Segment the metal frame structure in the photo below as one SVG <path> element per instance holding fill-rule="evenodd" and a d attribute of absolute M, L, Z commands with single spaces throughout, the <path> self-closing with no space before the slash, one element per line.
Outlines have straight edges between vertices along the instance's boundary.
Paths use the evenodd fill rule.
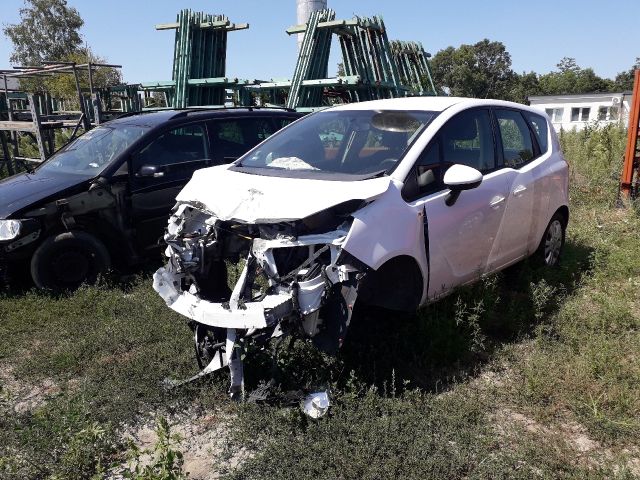
<path fill-rule="evenodd" d="M 634 85 L 629 118 L 628 137 L 621 180 L 621 191 L 625 197 L 637 197 L 640 181 L 640 81 L 640 69 L 635 70 Z"/>
<path fill-rule="evenodd" d="M 194 106 L 225 105 L 226 100 L 226 89 L 239 90 L 242 86 L 252 82 L 226 77 L 227 32 L 249 29 L 249 24 L 245 23 L 233 24 L 225 15 L 212 15 L 185 9 L 178 13 L 176 22 L 156 25 L 156 30 L 176 29 L 172 81 L 166 81 L 142 83 L 139 88 L 145 92 L 163 92 L 170 108 L 183 108 Z M 244 98 L 244 103 L 250 104 L 250 98 Z"/>
<path fill-rule="evenodd" d="M 303 38 L 292 80 L 265 82 L 247 86 L 246 89 L 266 94 L 270 99 L 270 103 L 279 104 L 281 98 L 286 98 L 286 106 L 300 110 L 309 110 L 323 106 L 323 97 L 340 96 L 345 102 L 354 102 L 411 95 L 436 95 L 427 58 L 430 56 L 418 42 L 389 42 L 383 18 L 379 17 L 357 17 L 347 20 L 336 20 L 334 10 L 326 9 L 312 12 L 307 23 L 291 27 L 286 31 L 290 35 L 305 33 Z M 344 75 L 327 78 L 329 56 L 333 34 L 338 37 L 343 59 Z"/>
<path fill-rule="evenodd" d="M 94 85 L 93 76 L 97 68 L 123 68 L 119 65 L 98 63 L 52 62 L 46 61 L 43 66 L 23 66 L 15 67 L 11 70 L 0 70 L 0 76 L 3 81 L 3 91 L 6 104 L 6 120 L 0 120 L 0 154 L 0 168 L 5 167 L 8 174 L 13 174 L 16 169 L 15 162 L 30 162 L 41 163 L 55 152 L 55 129 L 66 128 L 73 128 L 72 139 L 82 127 L 86 131 L 102 121 L 102 111 L 99 97 Z M 80 110 L 76 112 L 61 111 L 57 109 L 58 102 L 47 93 L 39 94 L 20 94 L 20 101 L 26 95 L 29 110 L 14 110 L 12 96 L 9 92 L 7 78 L 46 78 L 58 74 L 69 74 L 74 76 L 77 98 Z M 38 147 L 39 158 L 22 157 L 19 153 L 19 133 L 31 135 L 35 140 Z M 80 85 L 79 72 L 87 71 L 89 83 L 90 102 L 86 98 Z M 8 146 L 10 142 L 13 148 L 11 153 Z"/>

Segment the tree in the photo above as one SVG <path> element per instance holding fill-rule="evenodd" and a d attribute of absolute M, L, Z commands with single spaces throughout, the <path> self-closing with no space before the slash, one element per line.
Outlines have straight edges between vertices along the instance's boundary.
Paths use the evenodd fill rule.
<path fill-rule="evenodd" d="M 473 45 L 462 45 L 458 48 L 449 47 L 436 53 L 430 63 L 435 84 L 442 93 L 447 93 L 451 95 L 481 98 L 506 98 L 515 77 L 514 73 L 511 69 L 511 58 L 504 45 L 500 42 L 493 42 L 485 39 Z"/>
<path fill-rule="evenodd" d="M 539 78 L 535 72 L 532 71 L 528 73 L 524 72 L 520 74 L 515 73 L 509 90 L 504 99 L 522 103 L 526 103 L 529 96 L 542 94 L 542 92 L 540 87 Z"/>
<path fill-rule="evenodd" d="M 567 73 L 572 72 L 576 73 L 580 71 L 580 67 L 577 64 L 575 58 L 569 57 L 563 57 L 557 65 L 556 65 L 561 73 Z"/>
<path fill-rule="evenodd" d="M 79 31 L 84 23 L 77 10 L 67 6 L 66 0 L 25 0 L 25 7 L 20 9 L 20 22 L 16 24 L 11 24 L 4 27 L 3 32 L 13 42 L 14 50 L 10 58 L 10 62 L 25 65 L 41 65 L 44 60 L 50 60 L 61 61 L 69 55 L 78 52 L 82 45 L 82 39 Z"/>
<path fill-rule="evenodd" d="M 105 60 L 93 54 L 90 48 L 84 46 L 79 31 L 84 22 L 76 9 L 67 6 L 67 0 L 25 0 L 25 6 L 20 11 L 20 23 L 6 26 L 3 30 L 13 43 L 14 49 L 10 61 L 24 65 L 41 65 L 44 60 L 71 62 L 78 64 L 95 63 L 105 63 Z M 77 91 L 73 74 L 58 74 L 50 77 L 21 80 L 21 88 L 27 91 L 47 91 L 57 98 L 65 98 L 77 104 Z M 121 83 L 121 77 L 118 70 L 111 68 L 101 68 L 93 73 L 93 84 L 95 88 L 102 88 Z M 89 87 L 88 75 L 86 71 L 78 71 L 80 87 L 86 91 Z"/>
<path fill-rule="evenodd" d="M 611 80 L 601 78 L 590 68 L 583 69 L 576 63 L 575 59 L 569 57 L 565 57 L 557 64 L 558 70 L 540 76 L 539 81 L 540 88 L 542 93 L 547 95 L 562 94 L 574 94 L 600 92 L 604 92 L 609 91 L 613 88 Z"/>
<path fill-rule="evenodd" d="M 633 89 L 634 78 L 634 74 L 636 69 L 640 69 L 640 57 L 636 57 L 635 64 L 627 71 L 621 72 L 617 74 L 613 83 L 613 88 L 618 91 L 627 91 Z"/>
<path fill-rule="evenodd" d="M 77 104 L 77 92 L 74 75 L 70 74 L 58 74 L 47 78 L 42 82 L 43 88 L 56 98 L 64 98 L 70 100 L 73 105 Z M 92 81 L 94 89 L 98 89 L 120 84 L 122 81 L 121 74 L 117 69 L 108 67 L 101 67 L 94 70 L 92 76 Z M 89 48 L 84 49 L 86 50 L 76 52 L 63 57 L 63 61 L 79 64 L 96 63 L 106 63 L 106 60 L 93 54 Z M 88 91 L 90 86 L 88 72 L 85 68 L 84 70 L 78 70 L 78 75 L 80 86 L 83 91 Z"/>

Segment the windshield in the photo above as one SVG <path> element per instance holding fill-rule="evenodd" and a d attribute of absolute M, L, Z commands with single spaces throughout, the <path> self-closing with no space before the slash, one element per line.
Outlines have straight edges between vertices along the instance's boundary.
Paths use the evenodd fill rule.
<path fill-rule="evenodd" d="M 80 136 L 71 142 L 40 166 L 38 170 L 55 173 L 69 173 L 90 176 L 98 175 L 127 148 L 149 130 L 150 127 L 127 124 L 120 124 L 111 126 L 107 125 L 96 127 Z"/>
<path fill-rule="evenodd" d="M 435 112 L 423 111 L 338 110 L 316 113 L 293 124 L 249 152 L 234 168 L 249 169 L 253 168 L 260 169 L 259 173 L 290 176 L 292 177 L 326 173 L 358 176 L 381 174 L 392 170 L 404 155 L 408 148 L 435 116 Z"/>

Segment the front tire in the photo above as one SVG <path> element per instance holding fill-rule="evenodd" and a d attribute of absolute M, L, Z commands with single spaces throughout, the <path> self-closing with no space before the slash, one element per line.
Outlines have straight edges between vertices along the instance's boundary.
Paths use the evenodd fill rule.
<path fill-rule="evenodd" d="M 554 267 L 559 265 L 561 255 L 565 240 L 566 222 L 563 216 L 559 213 L 555 213 L 548 224 L 535 255 L 535 262 L 543 266 Z"/>
<path fill-rule="evenodd" d="M 99 275 L 105 273 L 110 266 L 110 256 L 104 244 L 91 234 L 80 231 L 72 231 L 63 233 L 47 238 L 38 248 L 31 259 L 31 275 L 36 286 L 43 289 L 58 291 L 74 290 L 84 283 L 91 284 L 95 283 Z"/>

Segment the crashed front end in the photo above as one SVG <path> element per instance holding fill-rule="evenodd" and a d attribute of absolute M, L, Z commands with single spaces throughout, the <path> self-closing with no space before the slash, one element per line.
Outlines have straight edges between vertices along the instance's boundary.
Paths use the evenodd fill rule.
<path fill-rule="evenodd" d="M 193 379 L 228 366 L 231 374 L 230 394 L 234 399 L 244 396 L 242 353 L 250 344 L 263 346 L 273 338 L 291 334 L 309 338 L 321 349 L 330 353 L 336 352 L 343 342 L 357 295 L 357 284 L 366 267 L 342 249 L 352 221 L 350 213 L 363 205 L 361 201 L 352 201 L 332 210 L 302 220 L 265 223 L 245 223 L 220 219 L 203 205 L 192 202 L 178 203 L 170 219 L 165 239 L 168 264 L 155 273 L 153 286 L 171 309 L 189 318 L 193 331 L 198 362 L 202 370 Z"/>

